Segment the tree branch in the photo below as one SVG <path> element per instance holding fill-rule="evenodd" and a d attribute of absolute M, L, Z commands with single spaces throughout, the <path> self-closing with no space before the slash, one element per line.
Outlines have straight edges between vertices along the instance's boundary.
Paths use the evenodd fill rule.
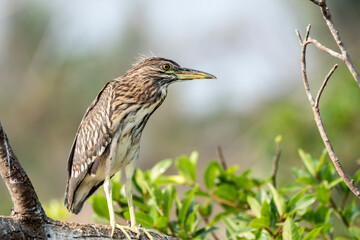
<path fill-rule="evenodd" d="M 332 35 L 342 54 L 343 60 L 347 66 L 352 75 L 359 87 L 360 87 L 360 77 L 359 73 L 356 69 L 354 64 L 351 59 L 348 51 L 344 43 L 341 38 L 341 37 L 332 20 L 332 17 L 330 13 L 329 9 L 326 3 L 326 0 L 314 1 L 316 0 L 310 0 L 314 3 L 320 7 L 323 17 Z"/>
<path fill-rule="evenodd" d="M 328 74 L 325 78 L 319 90 L 315 100 L 315 107 L 318 107 L 319 105 L 320 98 L 323 91 L 328 81 L 336 69 L 337 69 L 338 65 L 339 64 L 335 64 L 333 68 L 330 70 Z"/>
<path fill-rule="evenodd" d="M 34 217 L 43 218 L 46 216 L 44 211 L 42 208 L 31 182 L 27 176 L 25 172 L 19 163 L 17 158 L 12 149 L 8 141 L 8 139 L 0 122 L 0 174 L 2 178 L 3 178 L 11 196 L 14 205 L 12 213 L 12 216 L 15 216 L 24 218 L 29 217 L 33 218 Z"/>
<path fill-rule="evenodd" d="M 0 173 L 10 193 L 14 206 L 11 216 L 0 216 L 0 239 L 75 239 L 127 239 L 123 232 L 116 228 L 113 238 L 111 236 L 111 226 L 107 225 L 87 224 L 82 224 L 56 221 L 46 216 L 44 211 L 29 178 L 19 162 L 10 145 L 5 132 L 0 121 Z M 179 239 L 171 236 L 164 237 L 152 232 L 150 232 L 154 240 L 167 239 L 172 240 Z M 136 234 L 130 231 L 126 232 L 135 239 L 148 239 L 145 233 L 141 231 L 141 235 L 136 238 Z"/>
<path fill-rule="evenodd" d="M 356 196 L 360 199 L 360 190 L 355 186 L 353 181 L 349 179 L 341 165 L 341 164 L 333 149 L 332 145 L 328 137 L 322 122 L 319 107 L 319 103 L 321 95 L 325 87 L 327 82 L 338 65 L 334 66 L 326 77 L 322 85 L 319 90 L 317 95 L 316 100 L 313 98 L 308 80 L 306 69 L 306 48 L 309 43 L 313 43 L 315 41 L 311 41 L 309 37 L 311 25 L 309 24 L 306 31 L 305 36 L 303 41 L 298 30 L 295 31 L 297 35 L 301 46 L 301 61 L 302 75 L 304 87 L 310 103 L 312 107 L 314 118 L 318 128 L 318 130 L 332 162 L 336 170 L 345 183 L 354 194 Z M 351 64 L 346 64 L 353 75 L 356 81 L 356 82 L 360 83 L 357 78 L 358 74 L 356 70 L 352 70 L 350 65 L 354 66 L 353 65 L 349 55 L 341 39 L 332 22 L 330 13 L 326 5 L 325 0 L 320 1 L 310 0 L 321 7 L 324 17 L 327 22 L 330 29 L 340 49 L 345 60 L 344 61 Z"/>
<path fill-rule="evenodd" d="M 217 146 L 217 152 L 218 158 L 223 169 L 225 170 L 227 169 L 227 165 L 223 154 L 222 148 L 221 146 Z"/>
<path fill-rule="evenodd" d="M 276 150 L 273 161 L 273 165 L 271 175 L 271 179 L 274 187 L 276 188 L 276 176 L 278 169 L 278 165 L 282 150 L 281 151 L 280 145 L 280 141 L 282 141 L 277 139 L 275 140 L 276 146 Z"/>

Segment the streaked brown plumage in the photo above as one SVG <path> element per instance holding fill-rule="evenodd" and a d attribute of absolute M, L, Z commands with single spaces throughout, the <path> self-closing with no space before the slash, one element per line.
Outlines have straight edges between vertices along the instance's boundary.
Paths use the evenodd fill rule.
<path fill-rule="evenodd" d="M 123 76 L 107 83 L 87 110 L 79 126 L 68 161 L 68 179 L 65 196 L 65 204 L 70 212 L 79 213 L 86 199 L 105 181 L 105 190 L 111 198 L 111 186 L 106 176 L 112 176 L 124 166 L 127 178 L 126 193 L 129 204 L 131 219 L 131 226 L 135 226 L 135 218 L 132 213 L 131 180 L 138 157 L 142 131 L 151 114 L 159 107 L 166 97 L 168 85 L 176 81 L 200 78 L 215 78 L 214 76 L 198 71 L 182 68 L 175 61 L 157 57 L 152 57 L 141 62 Z M 111 219 L 113 228 L 116 220 Z M 113 206 L 108 206 L 110 212 Z"/>

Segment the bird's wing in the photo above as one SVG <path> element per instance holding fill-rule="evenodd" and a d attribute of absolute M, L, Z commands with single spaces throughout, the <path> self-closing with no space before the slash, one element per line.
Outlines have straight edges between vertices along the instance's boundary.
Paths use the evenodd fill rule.
<path fill-rule="evenodd" d="M 113 80 L 105 85 L 97 97 L 88 108 L 80 124 L 72 147 L 68 161 L 68 178 L 66 194 L 66 200 L 70 205 L 73 200 L 74 193 L 88 172 L 89 174 L 95 174 L 101 158 L 111 141 L 112 135 L 112 124 L 111 119 L 112 115 L 113 87 Z"/>

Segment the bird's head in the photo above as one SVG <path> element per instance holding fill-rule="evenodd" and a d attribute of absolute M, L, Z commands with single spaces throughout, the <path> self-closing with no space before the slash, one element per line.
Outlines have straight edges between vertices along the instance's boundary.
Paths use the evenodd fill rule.
<path fill-rule="evenodd" d="M 196 79 L 216 79 L 216 77 L 210 74 L 200 71 L 192 69 L 182 67 L 174 61 L 168 59 L 157 57 L 152 57 L 144 60 L 134 66 L 126 75 L 131 75 L 143 81 L 150 81 L 157 84 L 162 87 L 178 81 L 182 81 Z"/>

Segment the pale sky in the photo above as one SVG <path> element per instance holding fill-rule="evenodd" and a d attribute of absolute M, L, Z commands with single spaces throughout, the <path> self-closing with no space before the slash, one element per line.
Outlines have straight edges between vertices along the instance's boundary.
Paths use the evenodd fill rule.
<path fill-rule="evenodd" d="M 211 112 L 215 107 L 220 106 L 230 108 L 235 111 L 244 111 L 253 108 L 259 103 L 279 94 L 292 90 L 300 86 L 301 82 L 296 80 L 300 73 L 299 58 L 299 48 L 294 29 L 300 27 L 295 18 L 294 11 L 285 0 L 271 1 L 266 0 L 252 1 L 239 0 L 227 1 L 204 0 L 200 1 L 119 1 L 115 0 L 103 1 L 90 1 L 86 0 L 72 1 L 38 1 L 50 8 L 52 13 L 49 31 L 46 36 L 57 43 L 59 54 L 64 50 L 82 54 L 96 50 L 104 51 L 113 45 L 122 38 L 122 34 L 129 22 L 136 22 L 145 30 L 144 35 L 151 38 L 145 49 L 139 49 L 139 54 L 146 54 L 152 52 L 156 55 L 171 58 L 183 66 L 193 68 L 211 73 L 217 76 L 219 80 L 209 81 L 195 81 L 191 83 L 183 83 L 169 90 L 177 92 L 177 99 L 185 112 L 191 113 L 198 112 L 200 108 L 203 113 Z M 6 20 L 22 5 L 23 1 L 17 1 L 10 9 L 5 3 L 0 4 L 0 20 L 6 30 Z"/>

